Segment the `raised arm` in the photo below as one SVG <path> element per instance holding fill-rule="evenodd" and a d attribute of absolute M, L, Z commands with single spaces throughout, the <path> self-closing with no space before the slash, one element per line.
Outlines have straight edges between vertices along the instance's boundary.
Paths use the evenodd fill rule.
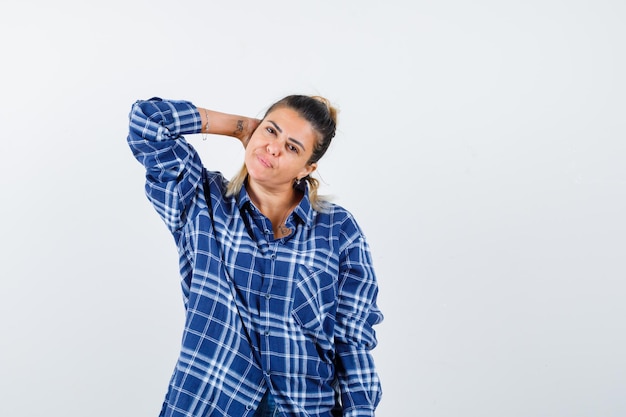
<path fill-rule="evenodd" d="M 201 181 L 203 167 L 198 153 L 184 138 L 184 134 L 210 133 L 235 137 L 245 145 L 249 137 L 259 123 L 256 119 L 199 108 L 190 102 L 177 100 L 163 100 L 159 98 L 153 98 L 149 100 L 140 100 L 133 104 L 129 117 L 129 128 L 128 143 L 135 157 L 146 169 L 146 190 L 147 196 L 172 232 L 179 230 L 188 218 L 190 208 L 197 195 L 202 189 Z"/>
<path fill-rule="evenodd" d="M 240 140 L 245 147 L 248 140 L 261 121 L 260 120 L 239 115 L 219 112 L 204 108 L 198 107 L 198 111 L 200 115 L 202 124 L 202 133 L 231 136 Z"/>

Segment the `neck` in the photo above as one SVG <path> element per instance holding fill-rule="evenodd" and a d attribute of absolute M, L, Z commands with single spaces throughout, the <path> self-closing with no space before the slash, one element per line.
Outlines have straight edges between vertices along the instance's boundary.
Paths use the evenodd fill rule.
<path fill-rule="evenodd" d="M 291 188 L 287 190 L 279 191 L 268 190 L 257 186 L 250 186 L 250 183 L 247 190 L 251 200 L 254 204 L 272 223 L 276 227 L 284 222 L 289 213 L 294 209 L 302 198 L 302 194 Z"/>

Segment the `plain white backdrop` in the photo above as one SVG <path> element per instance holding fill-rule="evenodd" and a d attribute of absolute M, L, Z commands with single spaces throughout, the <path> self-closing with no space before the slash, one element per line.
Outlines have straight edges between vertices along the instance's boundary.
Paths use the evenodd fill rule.
<path fill-rule="evenodd" d="M 184 319 L 174 242 L 143 194 L 144 173 L 126 145 L 127 116 L 133 101 L 154 96 L 187 100 L 215 110 L 258 116 L 275 100 L 289 93 L 324 94 L 340 108 L 339 134 L 319 170 L 324 192 L 353 212 L 370 241 L 380 286 L 379 304 L 387 318 L 378 330 L 379 346 L 374 352 L 385 392 L 377 416 L 480 417 L 621 417 L 626 415 L 626 82 L 626 3 L 616 0 L 444 1 L 147 1 L 104 2 L 3 0 L 0 6 L 1 241 L 0 268 L 0 415 L 16 417 L 157 416 L 176 357 Z M 227 137 L 190 137 L 208 166 L 230 175 L 241 165 L 243 151 Z"/>

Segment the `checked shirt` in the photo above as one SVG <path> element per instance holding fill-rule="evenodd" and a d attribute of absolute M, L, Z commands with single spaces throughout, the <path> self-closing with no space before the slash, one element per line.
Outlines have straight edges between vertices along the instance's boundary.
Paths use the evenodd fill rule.
<path fill-rule="evenodd" d="M 382 391 L 370 352 L 377 344 L 374 326 L 384 319 L 376 305 L 377 285 L 369 249 L 362 232 L 352 215 L 340 206 L 329 202 L 323 211 L 313 210 L 306 195 L 287 220 L 287 225 L 293 232 L 289 237 L 274 239 L 270 222 L 252 203 L 244 186 L 237 196 L 226 196 L 227 181 L 220 173 L 204 169 L 198 153 L 183 136 L 201 132 L 200 114 L 191 102 L 153 99 L 134 102 L 130 113 L 128 143 L 135 157 L 146 169 L 146 195 L 172 234 L 178 249 L 182 289 L 186 316 L 180 354 L 168 387 L 161 413 L 164 417 L 189 417 L 210 416 L 251 417 L 266 391 L 270 390 L 282 415 L 292 417 L 373 416 Z"/>

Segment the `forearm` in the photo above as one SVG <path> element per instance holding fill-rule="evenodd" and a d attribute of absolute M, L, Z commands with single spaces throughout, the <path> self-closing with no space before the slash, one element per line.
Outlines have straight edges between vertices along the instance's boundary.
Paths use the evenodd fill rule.
<path fill-rule="evenodd" d="M 230 136 L 234 137 L 245 143 L 258 124 L 258 120 L 243 116 L 215 111 L 199 107 L 197 109 L 200 114 L 202 126 L 202 133 Z"/>

